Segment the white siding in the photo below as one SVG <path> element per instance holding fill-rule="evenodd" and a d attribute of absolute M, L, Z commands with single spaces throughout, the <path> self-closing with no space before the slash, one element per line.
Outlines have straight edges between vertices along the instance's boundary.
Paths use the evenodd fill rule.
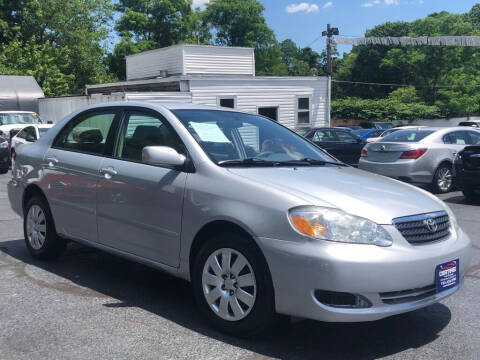
<path fill-rule="evenodd" d="M 117 101 L 121 101 L 123 98 L 122 94 L 113 94 L 111 95 L 79 96 L 67 97 L 47 98 L 39 99 L 39 114 L 43 121 L 51 121 L 55 124 L 71 113 L 90 105 L 101 103 Z"/>
<path fill-rule="evenodd" d="M 93 104 L 106 103 L 125 100 L 136 101 L 143 101 L 155 103 L 191 103 L 191 94 L 186 92 L 144 92 L 142 93 L 117 93 L 110 95 L 102 95 L 67 97 L 49 98 L 39 99 L 39 116 L 45 121 L 52 121 L 56 123 L 73 112 Z"/>
<path fill-rule="evenodd" d="M 144 52 L 126 57 L 126 75 L 128 80 L 151 78 L 160 76 L 160 71 L 167 70 L 169 75 L 193 75 L 197 74 L 210 75 L 247 75 L 251 76 L 255 75 L 255 70 L 254 49 L 250 48 L 225 47 L 183 44 Z"/>
<path fill-rule="evenodd" d="M 190 80 L 190 91 L 192 95 L 192 103 L 206 105 L 217 105 L 217 96 L 236 95 L 236 109 L 254 114 L 258 113 L 258 107 L 278 107 L 278 122 L 290 128 L 302 127 L 296 123 L 297 97 L 310 97 L 311 101 L 310 127 L 317 126 L 328 126 L 328 110 L 327 93 L 328 81 L 326 77 L 320 77 L 315 80 L 310 79 L 274 78 L 266 78 L 211 80 L 202 79 L 196 80 Z"/>
<path fill-rule="evenodd" d="M 127 80 L 150 78 L 160 76 L 160 71 L 164 70 L 168 72 L 169 75 L 178 75 L 183 74 L 183 46 L 173 46 L 170 47 L 144 52 L 126 57 L 126 74 Z"/>
<path fill-rule="evenodd" d="M 247 48 L 218 47 L 212 46 L 192 46 L 186 45 L 184 48 L 184 75 L 208 74 L 213 75 L 247 75 L 251 76 L 255 75 L 254 53 L 253 49 Z"/>
<path fill-rule="evenodd" d="M 154 103 L 192 103 L 192 95 L 188 92 L 144 92 L 138 93 L 125 93 L 125 100 L 136 101 L 144 101 Z"/>

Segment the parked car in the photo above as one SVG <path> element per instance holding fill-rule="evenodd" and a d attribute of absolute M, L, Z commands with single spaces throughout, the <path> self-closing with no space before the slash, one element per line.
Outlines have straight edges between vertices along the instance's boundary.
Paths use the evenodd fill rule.
<path fill-rule="evenodd" d="M 463 191 L 464 196 L 468 199 L 474 201 L 480 201 L 480 142 L 478 142 L 476 146 L 468 146 L 463 150 L 459 152 L 455 161 L 454 173 L 455 183 L 458 188 Z"/>
<path fill-rule="evenodd" d="M 415 126 L 404 126 L 398 127 L 383 131 L 378 137 L 371 137 L 367 139 L 366 138 L 366 142 L 375 142 L 380 140 L 384 137 L 392 133 L 400 130 L 413 129 L 419 129 L 424 127 L 426 126 L 417 126 L 413 125 Z"/>
<path fill-rule="evenodd" d="M 384 130 L 388 129 L 393 128 L 393 124 L 389 122 L 383 122 L 375 121 L 373 122 L 367 121 L 360 123 L 360 125 L 362 128 L 369 129 L 384 129 Z"/>
<path fill-rule="evenodd" d="M 41 124 L 42 122 L 37 114 L 33 112 L 25 111 L 0 111 L 0 136 L 6 137 L 9 139 L 15 135 L 19 130 L 28 125 L 35 124 Z"/>
<path fill-rule="evenodd" d="M 359 163 L 359 168 L 398 179 L 409 183 L 432 184 L 434 191 L 438 193 L 445 193 L 451 191 L 453 185 L 452 168 L 455 157 L 466 146 L 480 141 L 480 132 L 471 129 L 458 127 L 451 128 L 427 128 L 400 130 L 388 135 L 378 142 L 367 144 L 362 151 L 362 156 Z"/>
<path fill-rule="evenodd" d="M 303 136 L 310 140 L 336 158 L 350 165 L 356 166 L 358 163 L 362 149 L 365 143 L 357 136 L 348 131 L 337 128 L 315 128 Z"/>
<path fill-rule="evenodd" d="M 26 246 L 33 256 L 40 259 L 57 259 L 63 252 L 68 238 L 163 270 L 192 282 L 193 293 L 201 312 L 216 328 L 232 334 L 247 335 L 264 330 L 273 324 L 277 313 L 332 322 L 370 321 L 413 310 L 438 302 L 459 289 L 470 260 L 470 241 L 445 203 L 421 190 L 347 166 L 333 158 L 310 142 L 279 124 L 266 118 L 229 109 L 182 104 L 162 105 L 128 101 L 94 106 L 77 112 L 65 119 L 34 144 L 20 147 L 8 187 L 8 194 L 12 208 L 23 217 Z"/>
<path fill-rule="evenodd" d="M 0 174 L 4 174 L 8 172 L 10 166 L 9 147 L 9 143 L 7 138 L 5 137 L 1 137 L 0 135 Z"/>
<path fill-rule="evenodd" d="M 365 142 L 369 142 L 367 141 L 371 138 L 379 137 L 384 131 L 385 130 L 375 129 L 362 129 L 358 130 L 355 130 L 351 132 L 356 135 L 360 138 Z"/>
<path fill-rule="evenodd" d="M 51 128 L 55 125 L 52 124 L 37 124 L 33 125 L 26 126 L 22 129 L 11 139 L 10 144 L 10 155 L 12 160 L 15 160 L 16 153 L 16 149 L 23 144 L 28 143 L 32 143 L 38 140 L 42 136 Z"/>
<path fill-rule="evenodd" d="M 458 126 L 466 126 L 476 128 L 480 128 L 480 120 L 470 120 L 468 121 L 464 121 L 459 123 Z"/>
<path fill-rule="evenodd" d="M 364 129 L 360 126 L 356 125 L 339 125 L 335 127 L 339 128 L 350 129 L 351 131 L 353 130 L 357 130 Z"/>

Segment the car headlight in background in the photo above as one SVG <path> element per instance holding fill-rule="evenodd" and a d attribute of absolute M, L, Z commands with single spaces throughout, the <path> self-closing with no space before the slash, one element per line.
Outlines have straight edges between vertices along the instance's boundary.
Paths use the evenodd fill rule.
<path fill-rule="evenodd" d="M 8 148 L 9 144 L 8 141 L 2 141 L 4 142 L 0 142 L 0 149 L 3 149 Z"/>
<path fill-rule="evenodd" d="M 291 224 L 294 229 L 301 234 L 314 239 L 348 243 L 363 244 L 371 244 L 384 247 L 392 245 L 393 240 L 389 233 L 380 225 L 367 219 L 350 214 L 338 209 L 313 206 L 302 206 L 290 210 L 288 215 Z"/>

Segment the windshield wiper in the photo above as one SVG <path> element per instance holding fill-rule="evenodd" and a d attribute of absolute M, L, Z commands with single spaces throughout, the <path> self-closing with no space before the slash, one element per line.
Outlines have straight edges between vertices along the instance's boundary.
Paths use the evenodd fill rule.
<path fill-rule="evenodd" d="M 279 165 L 288 164 L 288 165 L 307 166 L 315 165 L 318 166 L 323 166 L 329 164 L 329 165 L 342 166 L 349 166 L 345 164 L 340 162 L 336 162 L 324 160 L 317 160 L 309 158 L 304 158 L 302 159 L 296 160 L 292 160 L 279 162 Z"/>
<path fill-rule="evenodd" d="M 226 160 L 218 162 L 219 167 L 220 166 L 276 166 L 280 163 L 276 161 L 269 161 L 257 158 L 244 158 L 246 159 Z"/>

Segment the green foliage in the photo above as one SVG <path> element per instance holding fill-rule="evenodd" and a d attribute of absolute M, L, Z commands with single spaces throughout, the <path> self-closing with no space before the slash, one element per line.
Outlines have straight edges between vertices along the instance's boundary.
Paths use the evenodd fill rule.
<path fill-rule="evenodd" d="M 1 66 L 4 72 L 22 74 L 34 74 L 38 82 L 42 85 L 44 92 L 50 95 L 59 95 L 69 93 L 82 93 L 86 84 L 100 82 L 112 79 L 106 72 L 105 59 L 106 47 L 104 43 L 109 33 L 107 25 L 111 15 L 111 9 L 110 0 L 21 0 L 19 1 L 4 1 L 7 7 L 1 7 L 0 20 L 0 29 L 6 28 L 1 37 L 0 50 L 2 54 Z"/>
<path fill-rule="evenodd" d="M 353 119 L 371 121 L 394 120 L 403 120 L 414 121 L 420 119 L 428 119 L 440 117 L 440 112 L 438 106 L 431 106 L 421 103 L 407 104 L 391 98 L 383 99 L 365 99 L 349 97 L 332 101 L 331 110 L 331 114 L 332 118 L 345 119 Z"/>
<path fill-rule="evenodd" d="M 337 63 L 334 79 L 355 82 L 406 84 L 413 85 L 413 87 L 402 88 L 391 93 L 394 87 L 341 83 L 334 84 L 333 95 L 334 99 L 349 98 L 377 99 L 379 108 L 383 104 L 379 99 L 385 99 L 390 102 L 396 100 L 401 103 L 424 105 L 436 108 L 437 117 L 467 116 L 479 112 L 478 90 L 475 85 L 480 83 L 480 48 L 470 47 L 424 46 L 356 46 Z M 468 14 L 453 14 L 446 12 L 435 13 L 412 22 L 387 22 L 366 32 L 366 36 L 413 36 L 472 35 L 480 35 L 480 5 L 475 5 Z M 428 112 L 431 117 L 435 113 Z"/>
<path fill-rule="evenodd" d="M 207 5 L 204 16 L 204 21 L 214 30 L 215 36 L 214 40 L 216 44 L 226 46 L 233 46 L 254 47 L 255 49 L 264 50 L 276 44 L 274 32 L 269 28 L 263 15 L 264 7 L 258 0 L 211 0 Z"/>
<path fill-rule="evenodd" d="M 52 45 L 47 41 L 38 45 L 33 38 L 25 43 L 17 39 L 2 47 L 0 55 L 0 73 L 12 75 L 33 75 L 47 96 L 62 95 L 68 94 L 73 82 L 76 77 L 72 74 L 68 74 L 68 63 L 63 64 L 58 62 L 58 58 L 67 58 L 69 49 L 65 47 L 61 48 Z"/>

